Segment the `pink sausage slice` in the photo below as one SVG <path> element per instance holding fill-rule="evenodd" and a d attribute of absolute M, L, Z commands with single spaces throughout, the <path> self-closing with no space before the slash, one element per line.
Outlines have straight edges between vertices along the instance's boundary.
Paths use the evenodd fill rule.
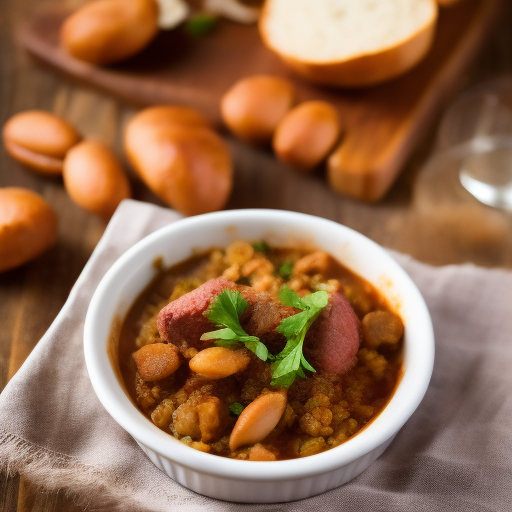
<path fill-rule="evenodd" d="M 225 278 L 221 277 L 208 281 L 194 290 L 167 304 L 159 313 L 157 320 L 157 327 L 162 339 L 177 346 L 181 351 L 189 347 L 203 348 L 204 342 L 200 341 L 201 334 L 215 329 L 214 325 L 204 314 L 209 307 L 213 298 L 226 289 L 235 289 L 235 284 Z"/>
<path fill-rule="evenodd" d="M 248 308 L 240 319 L 241 324 L 248 334 L 257 336 L 268 346 L 270 350 L 276 353 L 283 349 L 286 342 L 284 337 L 275 330 L 283 318 L 295 314 L 297 310 L 290 308 L 275 300 L 269 294 L 262 292 L 256 292 L 248 286 L 237 285 L 225 278 L 221 277 L 209 281 L 165 306 L 160 312 L 157 319 L 157 326 L 162 339 L 177 346 L 182 352 L 189 347 L 203 348 L 205 343 L 200 340 L 201 334 L 217 329 L 204 314 L 215 297 L 225 289 L 238 290 L 249 304 Z"/>
<path fill-rule="evenodd" d="M 345 297 L 336 292 L 331 295 L 328 304 L 307 333 L 304 344 L 305 357 L 317 371 L 339 374 L 347 371 L 355 365 L 361 338 L 360 333 L 360 321 Z"/>

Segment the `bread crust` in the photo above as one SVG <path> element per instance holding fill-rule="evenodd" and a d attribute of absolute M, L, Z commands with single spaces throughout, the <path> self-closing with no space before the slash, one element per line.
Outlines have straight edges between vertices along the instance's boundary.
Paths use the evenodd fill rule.
<path fill-rule="evenodd" d="M 267 0 L 264 5 L 259 24 L 260 35 L 264 43 L 270 50 L 278 55 L 284 63 L 308 81 L 316 84 L 351 88 L 372 86 L 397 77 L 407 72 L 423 59 L 431 48 L 435 35 L 438 13 L 436 0 L 431 0 L 435 7 L 435 14 L 431 20 L 410 37 L 396 45 L 384 48 L 379 51 L 360 55 L 343 60 L 319 63 L 299 59 L 283 53 L 272 45 L 265 28 L 266 19 L 269 14 L 269 6 L 272 0 Z"/>
<path fill-rule="evenodd" d="M 445 7 L 453 5 L 460 2 L 462 0 L 437 0 L 438 4 L 441 6 Z"/>

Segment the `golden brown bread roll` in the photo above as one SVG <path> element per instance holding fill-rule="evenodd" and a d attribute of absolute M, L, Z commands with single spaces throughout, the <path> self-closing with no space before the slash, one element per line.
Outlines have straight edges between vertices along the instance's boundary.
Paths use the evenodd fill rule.
<path fill-rule="evenodd" d="M 224 95 L 221 101 L 221 111 L 224 122 L 233 133 L 241 139 L 251 143 L 264 144 L 270 141 L 278 124 L 291 108 L 295 101 L 295 90 L 291 83 L 279 77 L 263 75 L 255 75 L 243 79 L 235 83 Z"/>
<path fill-rule="evenodd" d="M 61 46 L 71 55 L 76 58 L 93 64 L 102 65 L 121 61 L 141 51 L 155 36 L 158 32 L 158 7 L 155 0 L 95 0 L 86 4 L 66 19 L 61 28 L 60 37 Z"/>
<path fill-rule="evenodd" d="M 5 124 L 3 130 L 3 139 L 6 150 L 14 159 L 43 175 L 61 175 L 63 160 L 68 150 L 80 140 L 80 136 L 73 126 L 60 117 L 48 112 L 36 110 L 29 110 L 14 115 Z"/>
<path fill-rule="evenodd" d="M 63 172 L 64 187 L 73 201 L 87 211 L 105 218 L 109 218 L 122 200 L 131 197 L 130 184 L 122 166 L 113 152 L 102 143 L 92 140 L 84 140 L 69 151 L 64 161 Z"/>
<path fill-rule="evenodd" d="M 39 195 L 31 190 L 15 187 L 0 188 L 0 272 L 17 267 L 35 258 L 44 252 L 55 243 L 57 235 L 57 216 L 49 204 Z"/>

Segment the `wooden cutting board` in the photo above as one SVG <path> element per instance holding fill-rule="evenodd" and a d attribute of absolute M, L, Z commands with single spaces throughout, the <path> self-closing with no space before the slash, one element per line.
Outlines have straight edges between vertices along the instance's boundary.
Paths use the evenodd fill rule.
<path fill-rule="evenodd" d="M 220 124 L 219 102 L 222 95 L 236 80 L 249 75 L 265 73 L 287 77 L 295 83 L 300 100 L 323 99 L 331 102 L 337 107 L 347 131 L 330 162 L 328 178 L 332 186 L 340 192 L 363 200 L 376 201 L 385 195 L 418 142 L 426 133 L 449 96 L 460 87 L 460 78 L 499 13 L 501 0 L 466 0 L 441 12 L 434 46 L 425 60 L 412 71 L 400 78 L 386 84 L 363 90 L 338 90 L 313 86 L 294 76 L 262 44 L 255 26 L 246 26 L 223 21 L 207 36 L 193 40 L 183 30 L 161 33 L 147 49 L 137 56 L 119 65 L 98 68 L 69 57 L 58 46 L 59 27 L 68 12 L 48 12 L 39 14 L 21 31 L 21 42 L 31 54 L 61 72 L 141 106 L 162 103 L 175 103 L 198 108 L 215 122 Z"/>

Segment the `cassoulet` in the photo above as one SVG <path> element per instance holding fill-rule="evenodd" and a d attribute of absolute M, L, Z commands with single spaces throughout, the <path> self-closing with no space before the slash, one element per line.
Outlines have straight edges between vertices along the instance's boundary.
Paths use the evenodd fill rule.
<path fill-rule="evenodd" d="M 119 347 L 120 366 L 125 386 L 140 409 L 154 424 L 186 445 L 204 452 L 237 459 L 266 461 L 288 459 L 313 455 L 337 446 L 356 434 L 378 415 L 393 393 L 401 372 L 403 323 L 378 292 L 366 281 L 355 275 L 324 251 L 269 247 L 264 241 L 252 244 L 238 240 L 224 250 L 214 249 L 161 272 L 134 303 L 122 326 Z"/>

